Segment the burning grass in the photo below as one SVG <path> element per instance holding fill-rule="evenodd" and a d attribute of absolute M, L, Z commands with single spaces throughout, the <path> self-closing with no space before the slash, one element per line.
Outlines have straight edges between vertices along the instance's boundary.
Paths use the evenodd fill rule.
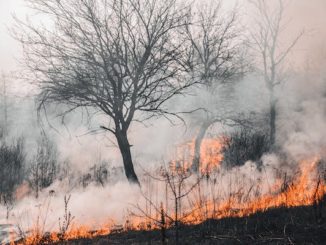
<path fill-rule="evenodd" d="M 195 225 L 180 226 L 180 244 L 325 244 L 326 240 L 326 225 L 325 220 L 322 222 L 316 222 L 315 215 L 316 206 L 312 206 L 305 206 L 288 208 L 284 207 L 270 209 L 264 212 L 258 212 L 249 216 L 240 218 L 239 217 L 218 219 L 209 219 L 202 223 Z M 162 236 L 160 230 L 141 231 L 134 230 L 124 232 L 111 234 L 106 236 L 95 237 L 91 239 L 77 239 L 68 241 L 64 244 L 73 245 L 87 245 L 92 244 L 96 245 L 111 244 L 162 244 Z M 165 244 L 176 244 L 174 239 L 175 233 L 175 229 L 167 229 L 166 234 Z"/>
<path fill-rule="evenodd" d="M 289 207 L 308 206 L 320 201 L 326 193 L 326 189 L 325 180 L 323 179 L 316 173 L 318 164 L 320 164 L 319 160 L 315 159 L 311 161 L 303 161 L 300 165 L 300 171 L 297 177 L 295 177 L 290 183 L 280 179 L 273 185 L 270 192 L 264 195 L 253 198 L 248 200 L 244 195 L 246 194 L 240 191 L 236 195 L 232 195 L 226 200 L 217 205 L 211 201 L 206 204 L 206 209 L 211 213 L 211 217 L 218 219 L 229 217 L 241 217 L 248 216 L 257 212 L 265 211 L 272 208 L 281 207 Z M 201 216 L 202 218 L 201 207 L 197 207 L 193 213 L 189 218 L 189 222 L 192 223 L 198 220 L 202 223 Z M 250 195 L 250 191 L 246 195 Z"/>
<path fill-rule="evenodd" d="M 204 143 L 202 149 L 201 167 L 198 175 L 191 172 L 191 162 L 192 156 L 188 154 L 193 151 L 194 143 L 192 142 L 177 149 L 177 159 L 170 162 L 169 166 L 158 171 L 156 176 L 152 174 L 144 174 L 142 192 L 144 203 L 132 205 L 124 224 L 119 224 L 108 217 L 109 221 L 103 224 L 85 225 L 79 225 L 71 215 L 68 207 L 69 199 L 65 197 L 65 212 L 58 232 L 44 233 L 37 227 L 33 228 L 24 239 L 15 244 L 51 244 L 66 241 L 82 239 L 87 240 L 105 236 L 113 237 L 120 233 L 127 234 L 134 234 L 138 231 L 146 231 L 155 235 L 159 229 L 162 238 L 169 236 L 165 233 L 174 232 L 174 237 L 179 237 L 181 233 L 188 229 L 183 227 L 206 227 L 210 220 L 219 220 L 212 223 L 220 224 L 224 220 L 236 220 L 239 224 L 254 217 L 259 217 L 259 213 L 272 213 L 274 209 L 283 210 L 304 207 L 313 207 L 315 220 L 319 222 L 323 219 L 322 205 L 326 194 L 326 164 L 318 157 L 302 160 L 298 164 L 287 166 L 293 173 L 283 172 L 277 168 L 266 165 L 258 166 L 250 162 L 243 166 L 231 169 L 222 169 L 221 164 L 223 157 L 221 152 L 223 145 L 220 140 L 207 139 Z M 297 166 L 296 170 L 293 166 Z"/>

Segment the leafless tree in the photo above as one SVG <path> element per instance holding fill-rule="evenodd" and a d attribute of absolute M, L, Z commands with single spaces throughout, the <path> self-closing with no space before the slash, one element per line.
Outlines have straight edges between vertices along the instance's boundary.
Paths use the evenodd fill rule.
<path fill-rule="evenodd" d="M 2 126 L 0 133 L 0 139 L 3 138 L 3 141 L 6 142 L 6 138 L 8 134 L 8 108 L 7 95 L 8 97 L 7 90 L 7 79 L 4 73 L 2 73 L 1 78 L 1 82 L 2 87 L 1 90 L 2 110 L 3 116 L 3 120 L 1 120 Z"/>
<path fill-rule="evenodd" d="M 157 0 L 92 0 L 70 1 L 46 0 L 28 0 L 32 9 L 39 11 L 53 21 L 53 27 L 37 26 L 30 23 L 19 22 L 14 35 L 20 40 L 24 47 L 26 64 L 30 71 L 34 74 L 33 79 L 37 81 L 42 91 L 40 98 L 40 110 L 50 103 L 63 103 L 71 106 L 68 112 L 78 108 L 95 108 L 98 112 L 106 115 L 110 122 L 100 127 L 115 135 L 123 160 L 125 173 L 129 181 L 133 183 L 139 183 L 133 164 L 128 137 L 128 129 L 133 121 L 141 121 L 161 115 L 167 116 L 172 114 L 167 110 L 166 102 L 192 85 L 193 81 L 182 76 L 184 66 L 181 62 L 184 54 L 182 40 L 178 38 L 179 29 L 186 23 L 187 8 L 181 6 L 174 0 L 161 1 Z"/>
<path fill-rule="evenodd" d="M 52 184 L 56 177 L 57 171 L 57 152 L 55 144 L 48 138 L 43 134 L 38 141 L 38 145 L 36 154 L 31 164 L 29 171 L 29 181 L 30 185 L 35 192 L 36 198 L 38 198 L 39 192 L 44 188 L 48 187 Z"/>
<path fill-rule="evenodd" d="M 269 131 L 270 142 L 273 147 L 275 143 L 277 108 L 277 100 L 275 93 L 276 87 L 284 81 L 284 62 L 299 40 L 302 36 L 303 32 L 299 33 L 287 46 L 281 44 L 280 35 L 286 31 L 286 23 L 284 23 L 285 0 L 278 0 L 275 10 L 266 0 L 252 0 L 251 2 L 256 10 L 257 15 L 255 30 L 253 30 L 251 35 L 253 43 L 253 47 L 258 53 L 259 57 L 259 61 L 262 65 L 263 74 L 265 83 L 269 92 L 269 123 L 270 133 Z"/>
<path fill-rule="evenodd" d="M 222 111 L 222 106 L 215 101 L 218 89 L 220 89 L 222 85 L 244 73 L 245 69 L 243 58 L 243 52 L 245 48 L 241 30 L 239 29 L 237 12 L 236 9 L 227 14 L 223 14 L 221 1 L 217 1 L 208 6 L 202 5 L 197 9 L 195 14 L 191 15 L 191 20 L 186 27 L 187 40 L 190 44 L 188 65 L 193 78 L 198 80 L 203 86 L 209 97 L 209 104 L 214 103 L 214 107 L 218 107 L 218 110 Z M 223 121 L 227 117 L 209 109 L 213 105 L 207 105 L 205 118 L 202 122 L 195 140 L 193 167 L 195 171 L 198 171 L 200 162 L 200 151 L 202 142 L 209 127 L 214 123 Z"/>
<path fill-rule="evenodd" d="M 73 216 L 68 208 L 69 203 L 71 196 L 72 195 L 65 195 L 64 198 L 64 214 L 62 218 L 63 219 L 59 218 L 59 231 L 60 239 L 63 240 L 65 239 L 66 234 L 70 228 L 75 217 Z"/>
<path fill-rule="evenodd" d="M 180 223 L 184 221 L 188 216 L 192 214 L 192 211 L 189 212 L 184 209 L 182 200 L 187 198 L 190 193 L 198 186 L 202 178 L 193 175 L 189 168 L 185 167 L 184 160 L 176 163 L 171 163 L 168 167 L 163 165 L 159 171 L 159 176 L 157 177 L 146 171 L 146 175 L 150 184 L 153 185 L 152 181 L 157 183 L 161 182 L 165 183 L 166 187 L 165 193 L 166 197 L 164 205 L 163 202 L 159 203 L 154 202 L 151 197 L 151 193 L 147 193 L 147 195 L 143 192 L 143 196 L 148 204 L 149 208 L 145 210 L 137 204 L 133 206 L 140 212 L 140 216 L 134 213 L 132 214 L 139 217 L 144 217 L 151 221 L 155 222 L 155 224 L 159 226 L 162 232 L 162 240 L 165 240 L 165 229 L 168 227 L 173 225 L 175 230 L 175 244 L 179 244 L 179 229 Z M 169 208 L 168 199 L 172 200 L 171 208 Z M 156 215 L 153 215 L 151 208 L 153 208 Z"/>
<path fill-rule="evenodd" d="M 162 169 L 162 176 L 167 184 L 172 194 L 174 202 L 174 220 L 176 235 L 175 233 L 175 238 L 176 244 L 179 244 L 179 223 L 189 214 L 182 214 L 182 199 L 188 196 L 194 189 L 198 184 L 200 180 L 199 177 L 194 183 L 186 185 L 188 179 L 191 177 L 191 173 L 187 169 L 182 166 L 177 166 L 177 168 L 173 170 Z"/>
<path fill-rule="evenodd" d="M 97 184 L 99 184 L 104 187 L 104 186 L 108 180 L 109 171 L 108 169 L 108 165 L 104 160 L 97 165 L 96 164 L 92 167 L 94 179 Z"/>

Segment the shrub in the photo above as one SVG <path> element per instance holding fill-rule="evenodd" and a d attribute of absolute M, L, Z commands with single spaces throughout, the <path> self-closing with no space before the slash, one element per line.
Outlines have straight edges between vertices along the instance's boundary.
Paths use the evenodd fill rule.
<path fill-rule="evenodd" d="M 30 166 L 29 171 L 29 182 L 32 189 L 34 190 L 36 197 L 38 197 L 39 191 L 50 186 L 54 181 L 57 176 L 57 152 L 56 145 L 44 135 L 42 135 L 38 142 L 37 152 Z"/>
<path fill-rule="evenodd" d="M 222 150 L 223 154 L 224 154 L 223 165 L 228 168 L 231 168 L 235 166 L 240 166 L 244 164 L 248 160 L 254 161 L 260 163 L 260 159 L 262 155 L 270 150 L 270 147 L 268 135 L 260 131 L 256 131 L 248 128 L 243 127 L 233 132 L 224 138 L 224 146 Z"/>
<path fill-rule="evenodd" d="M 2 143 L 0 146 L 0 202 L 6 205 L 13 202 L 15 197 L 14 198 L 14 193 L 17 187 L 22 183 L 23 179 L 23 172 L 25 163 L 24 142 L 22 138 L 15 142 L 10 145 L 6 143 Z"/>

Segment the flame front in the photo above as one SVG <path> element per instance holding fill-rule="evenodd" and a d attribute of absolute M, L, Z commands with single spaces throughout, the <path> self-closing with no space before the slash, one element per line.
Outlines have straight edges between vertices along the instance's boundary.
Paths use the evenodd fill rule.
<path fill-rule="evenodd" d="M 229 217 L 241 217 L 248 216 L 257 212 L 279 207 L 285 207 L 308 206 L 319 202 L 323 198 L 326 193 L 326 189 L 325 180 L 318 173 L 317 167 L 320 162 L 317 158 L 311 161 L 305 160 L 300 163 L 300 173 L 289 183 L 285 183 L 284 180 L 278 179 L 271 189 L 270 193 L 261 196 L 244 199 L 243 194 L 239 192 L 238 195 L 234 195 L 223 201 L 217 204 L 211 200 L 208 203 L 206 208 L 212 218 L 219 219 Z M 187 222 L 192 223 L 199 223 L 203 221 L 203 207 L 195 207 L 193 210 L 192 215 L 187 218 Z"/>
<path fill-rule="evenodd" d="M 326 193 L 325 177 L 320 169 L 324 167 L 322 161 L 318 158 L 308 159 L 298 162 L 298 172 L 289 178 L 281 174 L 274 181 L 268 184 L 268 192 L 261 193 L 262 183 L 262 179 L 253 180 L 252 185 L 248 184 L 244 187 L 240 181 L 232 191 L 228 185 L 228 192 L 223 193 L 223 188 L 217 187 L 225 174 L 221 172 L 220 164 L 224 157 L 221 152 L 223 145 L 219 139 L 207 139 L 203 141 L 200 172 L 206 176 L 206 178 L 201 179 L 192 191 L 187 200 L 182 202 L 183 210 L 179 210 L 180 222 L 187 224 L 198 224 L 209 218 L 219 219 L 229 217 L 243 217 L 253 214 L 257 212 L 279 207 L 291 207 L 311 205 L 320 201 Z M 75 224 L 64 234 L 53 232 L 45 239 L 39 233 L 34 231 L 24 240 L 23 244 L 38 244 L 42 240 L 42 244 L 51 243 L 62 240 L 67 240 L 79 238 L 90 238 L 128 230 L 147 230 L 160 228 L 159 219 L 160 214 L 157 210 L 151 217 L 145 217 L 130 216 L 124 225 L 114 225 L 114 222 L 108 222 L 95 231 L 89 226 L 79 226 Z M 177 173 L 180 169 L 184 172 L 189 172 L 191 166 L 193 154 L 188 157 L 187 152 L 193 152 L 194 148 L 194 141 L 178 148 L 178 159 L 170 163 L 170 171 Z M 165 212 L 169 212 L 171 218 L 175 215 L 173 203 L 166 201 L 164 206 Z M 159 207 L 164 198 L 157 198 L 156 207 Z M 174 222 L 166 222 L 166 227 L 172 227 Z M 169 193 L 166 190 L 166 200 Z M 242 176 L 234 178 L 239 180 Z M 187 185 L 182 187 L 187 189 Z"/>

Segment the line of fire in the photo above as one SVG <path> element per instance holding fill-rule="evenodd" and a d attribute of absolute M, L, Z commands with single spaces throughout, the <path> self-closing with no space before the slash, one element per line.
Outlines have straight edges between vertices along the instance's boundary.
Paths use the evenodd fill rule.
<path fill-rule="evenodd" d="M 25 245 L 62 244 L 68 245 L 145 244 L 326 244 L 326 0 L 286 0 L 95 0 L 0 0 L 0 245 Z"/>

